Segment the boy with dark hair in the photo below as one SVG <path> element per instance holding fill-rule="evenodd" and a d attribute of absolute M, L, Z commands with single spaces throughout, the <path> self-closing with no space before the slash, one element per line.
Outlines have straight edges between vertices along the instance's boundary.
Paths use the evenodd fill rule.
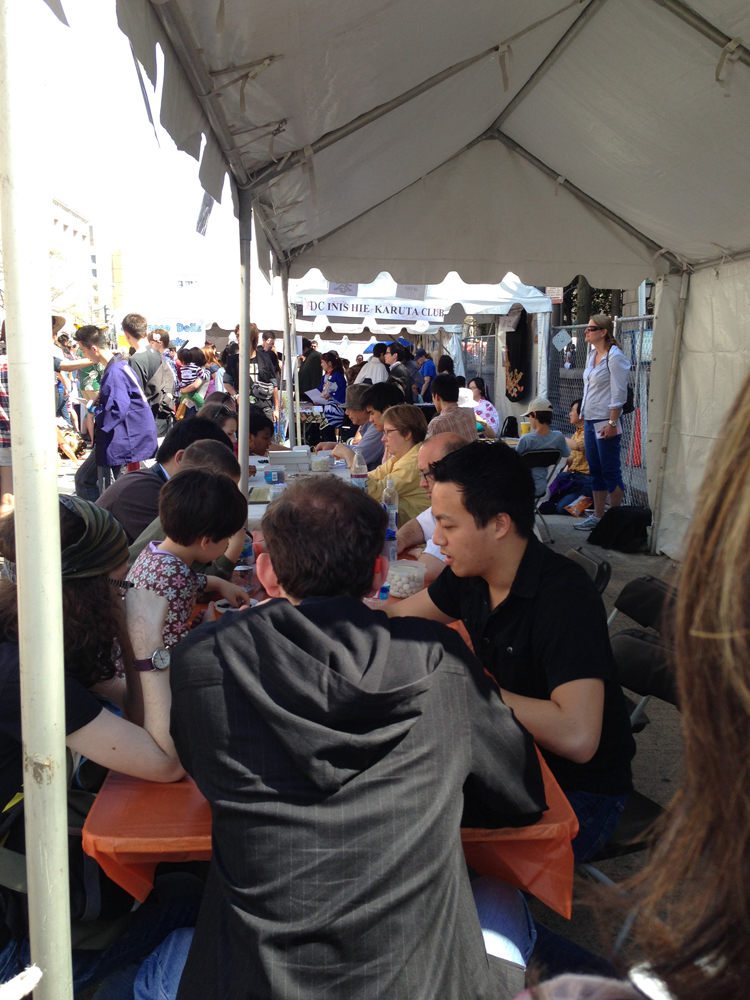
<path fill-rule="evenodd" d="M 458 407 L 459 385 L 457 377 L 448 373 L 442 373 L 435 376 L 431 383 L 432 401 L 437 412 L 429 424 L 427 438 L 443 433 L 457 433 L 468 441 L 476 441 L 478 437 L 475 414 L 472 407 Z"/>
<path fill-rule="evenodd" d="M 267 456 L 271 446 L 274 429 L 273 421 L 258 407 L 250 406 L 248 426 L 249 430 L 249 455 Z"/>
<path fill-rule="evenodd" d="M 190 469 L 198 469 L 218 475 L 226 475 L 238 486 L 240 478 L 240 465 L 231 450 L 218 441 L 207 439 L 196 441 L 185 450 L 179 466 L 181 472 Z M 195 572 L 215 575 L 231 581 L 237 561 L 241 554 L 247 536 L 243 525 L 232 538 L 225 553 L 209 563 L 196 562 L 191 565 Z M 158 515 L 154 519 L 129 547 L 128 567 L 132 567 L 137 558 L 150 542 L 165 539 L 165 530 Z"/>
<path fill-rule="evenodd" d="M 495 686 L 456 634 L 434 623 L 391 620 L 365 606 L 360 599 L 380 585 L 388 569 L 381 557 L 387 518 L 379 503 L 333 476 L 296 479 L 269 507 L 262 524 L 267 552 L 258 556 L 258 576 L 272 599 L 256 608 L 201 627 L 177 648 L 172 676 L 172 732 L 181 761 L 212 805 L 214 861 L 180 989 L 180 1000 L 245 997 L 364 1000 L 377 994 L 397 1000 L 477 1000 L 497 993 L 473 900 L 460 840 L 460 824 L 488 827 L 534 823 L 544 807 L 543 785 L 531 740 L 503 703 Z M 504 899 L 526 916 L 522 896 L 497 879 L 480 879 Z"/>
<path fill-rule="evenodd" d="M 478 657 L 499 684 L 504 701 L 533 736 L 579 818 L 580 831 L 573 843 L 576 864 L 595 854 L 614 831 L 632 787 L 630 762 L 635 750 L 625 702 L 610 647 L 604 605 L 591 580 L 581 567 L 543 545 L 534 534 L 534 483 L 522 459 L 505 445 L 476 442 L 452 453 L 433 465 L 432 510 L 437 523 L 433 539 L 446 559 L 446 568 L 427 590 L 385 609 L 388 616 L 424 617 L 444 623 L 462 619 Z M 565 598 L 574 601 L 574 615 Z"/>
<path fill-rule="evenodd" d="M 156 463 L 149 468 L 136 470 L 121 477 L 100 495 L 96 503 L 111 513 L 123 525 L 130 545 L 158 515 L 159 496 L 162 487 L 179 469 L 185 450 L 193 443 L 200 440 L 210 440 L 218 442 L 231 453 L 232 449 L 231 441 L 215 421 L 197 417 L 191 420 L 177 422 L 166 435 L 156 454 Z"/>
<path fill-rule="evenodd" d="M 363 365 L 355 379 L 355 384 L 364 383 L 374 385 L 388 381 L 388 370 L 383 359 L 387 349 L 387 345 L 383 343 L 377 343 L 373 346 L 372 357 Z"/>
<path fill-rule="evenodd" d="M 163 636 L 166 649 L 176 645 L 187 633 L 196 598 L 208 591 L 215 591 L 237 608 L 250 602 L 243 589 L 218 577 L 197 573 L 191 568 L 195 562 L 210 563 L 225 553 L 232 537 L 243 527 L 247 518 L 247 504 L 236 485 L 228 476 L 197 470 L 188 470 L 177 475 L 164 486 L 160 495 L 159 516 L 166 535 L 163 541 L 150 543 L 140 554 L 126 577 L 135 584 L 165 597 L 169 604 Z"/>
<path fill-rule="evenodd" d="M 91 479 L 96 468 L 96 484 L 94 497 L 84 495 L 84 499 L 96 499 L 119 474 L 123 465 L 152 458 L 157 448 L 157 435 L 153 417 L 138 377 L 119 354 L 111 350 L 105 332 L 89 324 L 76 330 L 75 338 L 88 363 L 105 365 L 100 383 L 99 400 L 95 415 L 95 440 L 92 455 L 80 468 L 76 476 L 77 490 L 89 474 Z"/>
<path fill-rule="evenodd" d="M 531 428 L 531 432 L 520 437 L 515 453 L 519 455 L 532 451 L 551 449 L 559 450 L 562 457 L 568 457 L 570 452 L 566 439 L 562 433 L 551 428 L 553 415 L 552 406 L 548 399 L 541 397 L 536 397 L 531 401 L 528 412 L 521 417 L 528 417 Z M 531 470 L 535 485 L 535 493 L 537 497 L 541 496 L 547 491 L 548 467 L 539 467 Z"/>
<path fill-rule="evenodd" d="M 362 404 L 368 415 L 369 421 L 374 424 L 378 431 L 383 432 L 383 424 L 382 419 L 383 413 L 390 407 L 405 403 L 403 393 L 397 384 L 386 382 L 382 382 L 367 388 L 362 399 Z"/>
<path fill-rule="evenodd" d="M 404 362 L 406 355 L 404 347 L 395 342 L 387 345 L 383 359 L 388 369 L 388 381 L 396 384 L 402 389 L 405 403 L 413 403 L 413 397 L 411 385 L 411 376 Z"/>

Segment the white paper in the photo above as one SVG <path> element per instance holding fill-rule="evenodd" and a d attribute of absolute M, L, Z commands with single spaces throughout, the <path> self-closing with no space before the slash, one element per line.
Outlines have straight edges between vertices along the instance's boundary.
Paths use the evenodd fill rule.
<path fill-rule="evenodd" d="M 315 404 L 321 405 L 325 405 L 326 400 L 322 393 L 317 389 L 313 389 L 306 392 L 305 395 Z"/>

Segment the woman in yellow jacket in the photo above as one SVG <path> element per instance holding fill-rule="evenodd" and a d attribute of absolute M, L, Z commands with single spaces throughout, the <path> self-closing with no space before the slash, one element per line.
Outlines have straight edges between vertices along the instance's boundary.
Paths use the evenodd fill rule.
<path fill-rule="evenodd" d="M 399 498 L 399 514 L 398 523 L 400 527 L 429 507 L 430 501 L 425 489 L 420 486 L 420 475 L 417 465 L 417 455 L 427 432 L 427 423 L 420 409 L 410 404 L 401 404 L 387 408 L 382 415 L 385 454 L 389 456 L 384 463 L 368 474 L 368 493 L 380 502 L 388 479 L 392 479 Z"/>

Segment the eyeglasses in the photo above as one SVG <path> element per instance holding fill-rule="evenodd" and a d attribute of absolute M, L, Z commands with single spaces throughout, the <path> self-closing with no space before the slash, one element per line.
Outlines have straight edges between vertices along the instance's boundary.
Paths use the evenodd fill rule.
<path fill-rule="evenodd" d="M 420 481 L 427 481 L 434 480 L 434 476 L 431 472 L 426 473 L 419 472 Z"/>
<path fill-rule="evenodd" d="M 383 432 L 386 436 L 391 434 L 392 433 L 398 433 L 397 429 L 393 428 L 389 429 L 384 428 Z"/>
<path fill-rule="evenodd" d="M 596 326 L 587 326 L 586 328 L 586 332 L 601 332 L 601 328 L 600 328 Z"/>

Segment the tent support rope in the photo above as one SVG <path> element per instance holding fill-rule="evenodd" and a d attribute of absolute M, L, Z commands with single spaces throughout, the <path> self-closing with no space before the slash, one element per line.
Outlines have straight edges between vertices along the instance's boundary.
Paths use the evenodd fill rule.
<path fill-rule="evenodd" d="M 724 33 L 696 11 L 680 0 L 654 0 L 654 2 L 682 20 L 686 24 L 721 48 L 725 48 L 732 43 L 733 39 Z M 742 44 L 735 48 L 737 60 L 750 67 L 750 50 Z"/>

